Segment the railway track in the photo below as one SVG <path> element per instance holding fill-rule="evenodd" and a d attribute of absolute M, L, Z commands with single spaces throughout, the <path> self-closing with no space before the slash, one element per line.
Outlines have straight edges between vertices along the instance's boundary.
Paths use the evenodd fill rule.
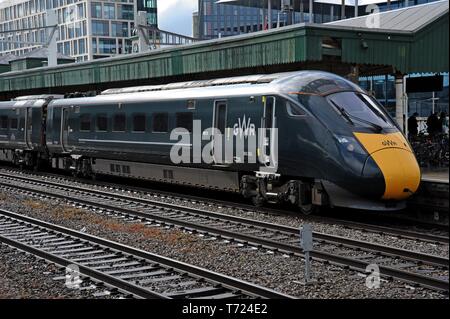
<path fill-rule="evenodd" d="M 0 209 L 0 242 L 16 248 L 65 267 L 70 265 L 78 267 L 81 274 L 116 288 L 137 298 L 160 299 L 174 299 L 197 298 L 205 299 L 258 298 L 292 298 L 292 297 L 260 286 L 171 259 L 140 250 L 114 242 L 35 219 Z"/>
<path fill-rule="evenodd" d="M 17 176 L 16 173 L 39 178 L 43 177 L 57 183 L 70 181 L 80 186 L 90 186 L 102 190 L 111 190 L 115 192 L 125 194 L 130 192 L 135 196 L 141 196 L 148 199 L 158 199 L 162 200 L 169 199 L 179 202 L 181 204 L 192 201 L 204 207 L 209 207 L 213 204 L 226 208 L 250 214 L 251 213 L 270 214 L 280 216 L 290 215 L 294 216 L 298 216 L 300 212 L 294 212 L 290 210 L 270 207 L 259 208 L 242 202 L 237 203 L 228 201 L 185 194 L 181 194 L 166 191 L 137 187 L 126 186 L 126 188 L 119 185 L 101 181 L 94 182 L 90 180 L 71 177 L 50 173 L 45 173 L 45 175 L 37 175 L 34 173 L 21 171 L 13 169 L 8 169 L 6 173 L 0 171 L 0 175 L 9 176 Z M 383 234 L 387 234 L 394 237 L 425 241 L 439 244 L 440 243 L 449 244 L 448 228 L 441 225 L 431 225 L 425 224 L 423 229 L 419 231 L 415 231 L 408 228 L 388 226 L 367 221 L 362 222 L 361 218 L 343 219 L 339 219 L 328 216 L 307 216 L 301 215 L 302 219 L 314 222 L 326 223 L 334 225 L 340 225 L 347 228 L 368 232 Z M 392 219 L 391 222 L 398 223 L 398 219 Z M 415 229 L 418 225 L 414 224 Z"/>
<path fill-rule="evenodd" d="M 299 246 L 298 229 L 280 225 L 271 224 L 239 217 L 165 203 L 76 186 L 63 185 L 59 183 L 37 180 L 33 178 L 9 176 L 0 173 L 0 185 L 11 190 L 20 190 L 29 195 L 70 201 L 77 206 L 90 209 L 102 214 L 119 219 L 136 221 L 154 225 L 174 226 L 192 232 L 199 232 L 233 241 L 237 241 L 243 244 L 303 257 L 303 253 Z M 448 276 L 449 261 L 445 258 L 355 240 L 316 232 L 315 236 L 314 250 L 311 254 L 312 258 L 364 272 L 367 266 L 374 263 L 378 265 L 382 276 L 389 278 L 395 278 L 409 283 L 447 292 L 449 287 Z"/>

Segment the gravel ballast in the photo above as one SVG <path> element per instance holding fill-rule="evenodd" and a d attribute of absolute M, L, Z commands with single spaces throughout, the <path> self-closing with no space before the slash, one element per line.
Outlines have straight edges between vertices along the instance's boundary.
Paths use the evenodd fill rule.
<path fill-rule="evenodd" d="M 299 298 L 449 298 L 441 293 L 418 287 L 413 287 L 398 281 L 382 281 L 379 289 L 370 289 L 365 286 L 366 278 L 365 274 L 324 263 L 313 261 L 312 266 L 314 273 L 315 283 L 308 285 L 303 284 L 304 278 L 303 274 L 304 264 L 304 259 L 235 244 L 231 244 L 211 237 L 195 235 L 177 229 L 157 227 L 147 227 L 140 223 L 132 222 L 124 222 L 85 210 L 72 207 L 57 201 L 31 199 L 22 195 L 5 192 L 0 194 L 0 199 L 2 208 L 67 227 L 136 247 L 158 254 L 179 260 L 245 280 L 253 282 Z"/>
<path fill-rule="evenodd" d="M 252 211 L 232 207 L 222 206 L 218 204 L 201 202 L 184 199 L 182 195 L 179 197 L 174 197 L 129 191 L 124 191 L 124 187 L 108 187 L 84 183 L 61 177 L 57 182 L 64 185 L 90 188 L 113 194 L 127 195 L 139 198 L 148 199 L 170 204 L 174 204 L 197 209 L 202 209 L 224 214 L 256 220 L 272 224 L 278 224 L 292 227 L 299 228 L 306 223 L 310 224 L 315 232 L 344 237 L 370 243 L 390 246 L 396 248 L 419 252 L 425 254 L 434 255 L 449 258 L 449 245 L 447 244 L 404 238 L 400 238 L 389 234 L 362 230 L 354 228 L 350 228 L 325 222 L 313 221 L 307 217 L 305 218 L 301 215 L 282 215 L 266 214 L 256 210 Z M 42 179 L 55 182 L 54 177 L 42 175 Z M 45 186 L 41 189 L 45 190 Z"/>

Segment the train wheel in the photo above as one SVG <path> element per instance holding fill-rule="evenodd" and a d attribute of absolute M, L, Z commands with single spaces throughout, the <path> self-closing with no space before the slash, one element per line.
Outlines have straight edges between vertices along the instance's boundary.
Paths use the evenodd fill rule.
<path fill-rule="evenodd" d="M 252 202 L 254 206 L 258 207 L 262 207 L 265 203 L 266 202 L 264 198 L 262 196 L 258 195 L 252 197 Z"/>

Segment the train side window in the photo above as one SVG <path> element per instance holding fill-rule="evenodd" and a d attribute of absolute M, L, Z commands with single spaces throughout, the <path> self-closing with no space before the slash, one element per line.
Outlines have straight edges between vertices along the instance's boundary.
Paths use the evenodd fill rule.
<path fill-rule="evenodd" d="M 183 112 L 179 113 L 176 113 L 176 127 L 179 128 L 183 128 L 187 130 L 191 133 L 193 129 L 193 113 L 189 112 Z"/>
<path fill-rule="evenodd" d="M 96 131 L 104 132 L 108 131 L 108 124 L 107 115 L 105 114 L 98 114 L 96 118 Z"/>
<path fill-rule="evenodd" d="M 17 130 L 18 128 L 18 119 L 16 118 L 11 118 L 10 121 L 10 129 L 13 130 Z"/>
<path fill-rule="evenodd" d="M 133 132 L 145 132 L 146 126 L 146 118 L 145 114 L 134 114 L 133 117 Z"/>
<path fill-rule="evenodd" d="M 168 132 L 168 113 L 155 113 L 153 116 L 153 132 L 161 133 L 165 133 Z"/>
<path fill-rule="evenodd" d="M 116 132 L 125 132 L 126 130 L 126 117 L 125 113 L 121 113 L 119 114 L 115 114 L 113 118 L 113 131 Z"/>
<path fill-rule="evenodd" d="M 0 129 L 7 129 L 8 127 L 8 116 L 1 116 L 0 119 Z"/>
<path fill-rule="evenodd" d="M 80 117 L 80 131 L 90 132 L 91 130 L 91 116 L 88 114 L 82 114 Z"/>
<path fill-rule="evenodd" d="M 306 115 L 306 113 L 298 106 L 290 102 L 286 102 L 286 106 L 288 114 L 293 117 L 302 116 Z"/>

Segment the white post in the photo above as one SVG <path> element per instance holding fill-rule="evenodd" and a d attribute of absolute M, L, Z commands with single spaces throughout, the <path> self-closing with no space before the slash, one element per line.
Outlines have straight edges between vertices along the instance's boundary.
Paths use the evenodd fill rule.
<path fill-rule="evenodd" d="M 56 40 L 57 36 L 57 31 L 53 28 L 47 28 L 47 33 L 48 39 L 47 39 L 48 61 L 48 66 L 57 66 L 58 62 L 57 61 L 57 44 Z M 46 18 L 46 26 L 51 27 L 55 26 L 53 27 L 57 28 L 57 18 L 56 11 L 54 10 L 48 10 L 46 13 L 47 17 Z"/>
<path fill-rule="evenodd" d="M 272 1 L 270 0 L 268 0 L 268 29 L 272 29 Z"/>
<path fill-rule="evenodd" d="M 403 119 L 404 113 L 404 108 L 403 104 L 404 100 L 403 98 L 404 96 L 403 75 L 399 74 L 401 75 L 396 75 L 395 79 L 396 101 L 396 120 L 399 126 L 404 133 L 404 123 Z"/>
<path fill-rule="evenodd" d="M 309 0 L 309 22 L 312 23 L 314 22 L 314 9 L 313 11 L 314 2 L 313 0 Z"/>
<path fill-rule="evenodd" d="M 147 13 L 144 11 L 139 11 L 136 18 L 135 25 L 136 29 L 137 27 L 139 52 L 145 52 L 149 50 L 150 44 L 146 34 L 147 30 L 139 26 L 142 25 L 147 25 Z"/>
<path fill-rule="evenodd" d="M 301 0 L 300 5 L 300 23 L 304 23 L 305 22 L 304 13 L 304 9 L 303 0 Z"/>
<path fill-rule="evenodd" d="M 408 97 L 406 87 L 406 74 L 403 78 L 403 111 L 404 131 L 405 134 L 408 138 L 409 129 L 408 124 L 409 112 L 409 108 Z"/>
<path fill-rule="evenodd" d="M 303 251 L 304 251 L 305 263 L 305 284 L 308 284 L 313 282 L 311 276 L 311 266 L 310 253 L 313 249 L 313 234 L 311 225 L 307 224 L 306 224 L 301 227 L 300 232 L 300 245 Z"/>
<path fill-rule="evenodd" d="M 355 17 L 358 17 L 358 0 L 355 0 Z"/>
<path fill-rule="evenodd" d="M 436 102 L 435 93 L 433 90 L 432 95 L 432 114 L 436 113 L 435 112 L 435 100 Z"/>

